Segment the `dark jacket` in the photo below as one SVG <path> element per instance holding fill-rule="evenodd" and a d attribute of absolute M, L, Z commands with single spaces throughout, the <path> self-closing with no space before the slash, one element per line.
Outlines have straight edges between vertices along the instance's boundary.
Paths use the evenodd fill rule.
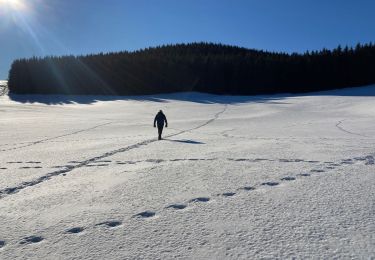
<path fill-rule="evenodd" d="M 156 122 L 159 129 L 160 128 L 164 127 L 164 123 L 165 121 L 165 126 L 168 127 L 168 124 L 166 116 L 165 116 L 162 111 L 161 113 L 160 110 L 155 117 L 154 122 L 154 126 L 156 126 Z"/>

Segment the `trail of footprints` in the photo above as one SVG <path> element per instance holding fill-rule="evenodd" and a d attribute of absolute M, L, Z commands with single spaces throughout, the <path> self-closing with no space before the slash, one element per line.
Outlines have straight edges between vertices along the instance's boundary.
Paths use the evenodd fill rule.
<path fill-rule="evenodd" d="M 221 193 L 211 196 L 214 197 L 230 198 L 237 195 L 238 192 L 250 192 L 262 187 L 269 187 L 271 188 L 277 186 L 282 182 L 287 182 L 294 181 L 299 177 L 308 177 L 314 174 L 322 173 L 328 170 L 334 169 L 339 166 L 355 164 L 357 162 L 361 162 L 367 165 L 375 165 L 375 158 L 371 155 L 367 156 L 350 159 L 343 159 L 340 163 L 328 162 L 323 162 L 322 168 L 316 168 L 312 169 L 308 172 L 300 173 L 295 176 L 284 176 L 278 181 L 266 181 L 261 183 L 257 186 L 244 186 L 239 188 L 235 191 Z M 189 200 L 185 203 L 176 203 L 168 205 L 163 209 L 170 210 L 180 211 L 196 204 L 208 203 L 213 199 L 209 197 L 196 197 Z M 19 245 L 27 245 L 40 243 L 45 240 L 42 236 L 33 235 L 25 237 L 19 241 Z M 124 222 L 117 220 L 108 220 L 95 224 L 94 227 L 115 228 L 122 226 Z M 157 212 L 148 210 L 133 214 L 132 218 L 140 220 L 145 219 L 151 219 L 157 216 Z M 87 228 L 83 227 L 73 227 L 64 231 L 65 234 L 72 235 L 81 233 Z M 319 161 L 306 161 L 298 159 L 279 159 L 278 162 L 304 162 L 319 163 Z M 268 159 L 229 159 L 227 160 L 240 161 L 259 161 L 270 160 Z M 7 242 L 3 240 L 0 240 L 0 250 L 6 246 Z M 106 161 L 96 161 L 99 165 L 109 163 L 112 161 Z M 146 160 L 158 163 L 164 160 Z M 24 162 L 7 162 L 10 164 L 20 164 Z M 42 162 L 29 161 L 30 164 L 38 164 Z M 173 159 L 171 161 L 188 160 L 186 159 Z M 80 162 L 72 161 L 68 163 L 78 163 Z M 212 159 L 204 159 L 207 160 L 214 160 Z M 98 167 L 98 164 L 94 165 Z"/>
<path fill-rule="evenodd" d="M 196 197 L 189 200 L 185 203 L 177 203 L 168 205 L 163 209 L 170 210 L 175 210 L 177 211 L 186 209 L 189 205 L 201 203 L 206 203 L 210 202 L 212 198 L 208 197 Z M 25 237 L 19 241 L 19 245 L 25 245 L 36 244 L 41 242 L 45 240 L 45 238 L 37 235 L 32 235 L 34 236 L 29 236 Z M 92 225 L 95 227 L 110 228 L 110 229 L 119 227 L 123 225 L 123 222 L 118 220 L 108 220 L 110 221 L 105 221 Z M 156 211 L 147 210 L 135 214 L 131 217 L 134 219 L 140 219 L 138 220 L 146 219 L 150 219 L 158 215 Z M 68 235 L 78 234 L 83 232 L 87 227 L 73 227 L 66 230 L 62 232 Z M 214 195 L 214 197 L 231 197 L 235 196 L 238 192 L 226 192 Z M 250 186 L 246 186 L 238 189 L 238 191 L 251 191 L 256 189 L 256 187 Z M 0 240 L 0 249 L 6 245 L 6 241 Z"/>
<path fill-rule="evenodd" d="M 211 197 L 218 197 L 229 198 L 235 196 L 239 192 L 248 192 L 253 191 L 262 186 L 270 186 L 270 187 L 279 185 L 280 183 L 276 181 L 262 182 L 258 187 L 256 186 L 244 186 L 239 188 L 235 191 L 226 192 L 217 194 Z M 195 204 L 202 203 L 208 203 L 213 199 L 210 197 L 196 197 L 189 200 L 185 203 L 176 203 L 168 205 L 163 209 L 170 210 L 174 210 L 178 211 L 183 210 Z M 122 226 L 124 222 L 117 220 L 110 220 L 108 221 L 104 221 L 96 224 L 92 227 L 116 228 Z M 43 237 L 34 235 L 23 238 L 19 243 L 21 245 L 26 245 L 40 243 L 45 239 Z M 135 214 L 131 217 L 134 219 L 149 219 L 157 216 L 157 212 L 149 210 L 147 210 Z M 87 228 L 83 227 L 71 227 L 73 228 L 65 229 L 64 233 L 72 235 L 81 233 Z M 286 176 L 282 178 L 281 177 L 280 181 L 292 181 L 296 180 L 296 177 L 290 176 Z M 0 249 L 6 245 L 5 241 L 0 240 Z M 311 176 L 307 173 L 303 173 L 298 176 Z"/>
<path fill-rule="evenodd" d="M 43 167 L 39 165 L 43 162 L 37 161 L 25 161 L 27 162 L 19 161 L 10 161 L 6 163 L 9 165 L 20 165 L 19 169 L 39 169 L 43 168 Z M 9 169 L 6 167 L 0 167 L 0 170 L 4 170 Z M 20 166 L 22 165 L 24 165 L 25 166 Z"/>
<path fill-rule="evenodd" d="M 340 166 L 349 165 L 359 162 L 363 162 L 367 165 L 371 164 L 375 164 L 375 160 L 373 156 L 367 156 L 363 157 L 358 157 L 351 159 L 343 159 L 338 163 L 330 162 L 328 161 L 322 162 L 314 160 L 294 159 L 277 159 L 257 158 L 253 159 L 245 158 L 227 158 L 224 160 L 235 162 L 245 162 L 254 163 L 267 161 L 270 162 L 293 163 L 307 163 L 316 164 L 320 163 L 325 165 L 325 170 L 331 170 L 336 168 Z M 223 160 L 219 158 L 177 158 L 168 160 L 160 159 L 134 160 L 116 161 L 106 160 L 102 160 L 94 161 L 91 163 L 84 166 L 87 167 L 101 167 L 110 166 L 110 164 L 125 165 L 132 165 L 140 163 L 151 163 L 156 164 L 172 162 L 197 161 L 212 161 Z M 51 168 L 62 168 L 71 167 L 82 162 L 78 161 L 70 161 L 68 165 L 56 166 Z M 324 172 L 324 169 L 314 169 L 313 172 Z"/>
<path fill-rule="evenodd" d="M 220 159 L 218 158 L 177 158 L 175 159 L 166 160 L 160 159 L 154 159 L 140 160 L 130 161 L 132 160 L 120 161 L 102 160 L 94 161 L 91 163 L 84 166 L 87 167 L 104 167 L 109 166 L 114 163 L 118 165 L 129 165 L 141 163 L 150 163 L 157 164 L 165 162 L 172 162 L 195 161 L 215 161 Z M 253 159 L 245 158 L 226 158 L 227 161 L 240 162 L 245 162 L 254 163 L 266 161 L 271 162 L 294 163 L 313 163 L 311 164 L 322 163 L 314 160 L 294 159 L 275 159 L 257 158 Z M 358 157 L 351 159 L 342 159 L 340 163 L 328 162 L 323 162 L 326 164 L 325 169 L 330 170 L 334 169 L 340 166 L 353 164 L 357 162 L 365 162 L 366 165 L 375 164 L 374 156 L 367 156 L 363 157 Z M 10 161 L 6 163 L 9 165 L 20 165 L 19 169 L 40 169 L 44 167 L 40 166 L 41 162 L 37 161 Z M 81 163 L 80 161 L 70 161 L 67 165 L 63 165 L 53 166 L 51 168 L 63 169 L 68 168 Z M 324 172 L 324 169 L 314 169 L 313 172 Z M 7 167 L 0 167 L 0 170 L 7 170 Z"/>
<path fill-rule="evenodd" d="M 213 199 L 209 197 L 196 197 L 189 200 L 185 203 L 177 203 L 168 205 L 163 209 L 170 210 L 174 210 L 178 211 L 183 210 L 189 207 L 189 205 L 192 205 L 200 203 L 208 203 Z M 243 191 L 247 192 L 255 190 L 257 188 L 254 186 L 245 186 L 237 189 L 237 192 L 226 192 L 213 195 L 213 197 L 223 197 L 223 198 L 236 196 L 238 192 Z M 96 224 L 92 227 L 116 228 L 122 226 L 124 222 L 117 220 L 110 220 L 108 221 L 104 221 Z M 39 243 L 45 239 L 41 236 L 34 235 L 23 238 L 19 243 L 21 245 L 27 245 Z M 157 212 L 148 210 L 133 214 L 132 218 L 141 220 L 144 219 L 149 219 L 157 216 Z M 86 228 L 84 227 L 71 227 L 73 228 L 66 229 L 63 233 L 70 235 L 82 233 Z M 262 185 L 275 186 L 279 184 L 278 182 L 266 182 L 261 184 Z M 291 180 L 295 180 L 295 177 L 285 177 L 280 179 L 286 181 Z M 5 241 L 0 240 L 0 249 L 6 245 Z"/>

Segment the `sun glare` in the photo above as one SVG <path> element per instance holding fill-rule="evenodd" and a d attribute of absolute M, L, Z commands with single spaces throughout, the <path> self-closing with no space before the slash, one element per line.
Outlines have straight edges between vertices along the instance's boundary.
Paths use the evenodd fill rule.
<path fill-rule="evenodd" d="M 24 11 L 28 8 L 27 7 L 25 3 L 25 0 L 0 0 L 0 9 L 5 9 L 8 11 Z"/>

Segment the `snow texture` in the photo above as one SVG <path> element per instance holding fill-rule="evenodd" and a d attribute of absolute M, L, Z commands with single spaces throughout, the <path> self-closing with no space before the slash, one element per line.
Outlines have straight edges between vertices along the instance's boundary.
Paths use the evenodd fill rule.
<path fill-rule="evenodd" d="M 23 96 L 0 96 L 0 259 L 262 259 L 267 258 L 370 259 L 375 257 L 375 97 L 375 86 L 302 95 L 239 97 L 220 96 L 192 93 L 135 97 Z M 156 141 L 157 131 L 152 125 L 155 114 L 160 108 L 166 113 L 170 127 L 164 130 L 164 140 Z"/>
<path fill-rule="evenodd" d="M 1 80 L 0 81 L 0 96 L 7 94 L 7 89 L 8 91 L 7 86 L 7 81 Z"/>

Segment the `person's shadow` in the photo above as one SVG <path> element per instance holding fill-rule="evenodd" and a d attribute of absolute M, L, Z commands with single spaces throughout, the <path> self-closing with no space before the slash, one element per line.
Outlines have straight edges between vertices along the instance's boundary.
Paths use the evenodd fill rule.
<path fill-rule="evenodd" d="M 191 144 L 205 144 L 205 143 L 197 141 L 191 140 L 185 140 L 187 139 L 179 140 L 169 139 L 165 139 L 163 140 L 174 142 L 184 143 Z"/>

